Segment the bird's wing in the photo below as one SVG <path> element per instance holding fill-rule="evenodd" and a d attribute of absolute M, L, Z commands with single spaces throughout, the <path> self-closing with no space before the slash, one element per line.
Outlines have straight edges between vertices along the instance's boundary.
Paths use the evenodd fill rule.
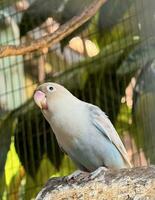
<path fill-rule="evenodd" d="M 91 114 L 90 115 L 93 125 L 110 141 L 113 143 L 121 154 L 126 163 L 131 167 L 131 163 L 130 162 L 125 148 L 118 134 L 112 124 L 108 118 L 105 114 L 99 107 L 88 104 L 88 107 Z"/>

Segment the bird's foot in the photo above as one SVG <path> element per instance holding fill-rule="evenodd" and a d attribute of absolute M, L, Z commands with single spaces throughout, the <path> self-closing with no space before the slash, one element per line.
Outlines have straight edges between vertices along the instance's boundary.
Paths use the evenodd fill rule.
<path fill-rule="evenodd" d="M 108 169 L 107 168 L 102 166 L 103 167 L 100 167 L 94 171 L 92 172 L 91 173 L 91 179 L 93 179 L 97 177 L 100 173 L 102 171 L 106 172 Z"/>
<path fill-rule="evenodd" d="M 89 172 L 85 172 L 80 170 L 76 170 L 76 171 L 69 175 L 70 176 L 65 177 L 65 179 L 68 183 L 68 181 L 75 180 L 77 176 L 78 177 L 80 175 L 82 175 L 87 173 Z"/>

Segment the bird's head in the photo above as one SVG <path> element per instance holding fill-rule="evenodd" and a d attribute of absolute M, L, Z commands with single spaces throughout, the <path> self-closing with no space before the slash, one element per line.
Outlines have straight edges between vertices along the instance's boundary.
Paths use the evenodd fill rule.
<path fill-rule="evenodd" d="M 60 107 L 65 105 L 63 104 L 67 104 L 69 99 L 72 97 L 74 97 L 69 91 L 62 86 L 56 83 L 48 82 L 38 86 L 34 94 L 34 100 L 36 104 L 37 104 L 44 114 L 48 114 L 50 111 L 50 113 L 54 112 L 55 108 L 56 107 Z"/>

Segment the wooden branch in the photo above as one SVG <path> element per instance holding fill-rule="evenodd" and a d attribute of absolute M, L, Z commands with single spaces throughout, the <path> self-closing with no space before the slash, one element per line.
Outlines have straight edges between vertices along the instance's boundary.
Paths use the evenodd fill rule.
<path fill-rule="evenodd" d="M 142 167 L 130 169 L 123 169 L 119 171 L 114 171 L 110 170 L 104 171 L 104 169 L 100 168 L 94 172 L 90 174 L 86 174 L 82 173 L 74 176 L 70 180 L 65 177 L 55 178 L 51 178 L 37 196 L 35 200 L 50 200 L 54 199 L 58 200 L 69 199 L 75 200 L 79 199 L 94 200 L 102 200 L 100 199 L 109 200 L 131 200 L 135 199 L 140 200 L 155 200 L 155 166 L 148 167 Z"/>
<path fill-rule="evenodd" d="M 44 48 L 50 47 L 58 42 L 70 34 L 75 30 L 78 28 L 92 17 L 95 15 L 98 10 L 106 1 L 107 0 L 94 0 L 90 5 L 89 7 L 88 7 L 78 16 L 73 17 L 73 18 L 66 23 L 62 25 L 53 33 L 36 40 L 35 40 L 30 43 L 28 43 L 16 46 L 17 45 L 10 45 L 0 46 L 0 58 L 8 56 L 22 55 L 25 54 L 38 50 L 40 50 Z"/>

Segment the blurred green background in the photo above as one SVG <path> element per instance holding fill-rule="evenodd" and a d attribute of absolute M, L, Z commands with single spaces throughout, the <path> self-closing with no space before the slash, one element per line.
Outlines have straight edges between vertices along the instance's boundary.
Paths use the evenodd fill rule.
<path fill-rule="evenodd" d="M 59 148 L 54 135 L 48 124 L 43 117 L 40 111 L 33 102 L 33 93 L 38 84 L 47 81 L 51 81 L 61 83 L 80 99 L 98 105 L 109 117 L 116 128 L 126 147 L 130 159 L 134 166 L 140 166 L 144 165 L 155 164 L 155 76 L 155 0 L 107 0 L 94 17 L 60 42 L 50 48 L 48 53 L 44 54 L 37 52 L 20 56 L 5 57 L 0 59 L 0 199 L 4 199 L 17 200 L 15 199 L 27 200 L 34 199 L 36 195 L 50 177 L 67 175 L 75 170 L 75 166 L 67 156 L 63 154 Z M 0 0 L 0 45 L 12 44 L 17 45 L 21 43 L 29 42 L 53 32 L 61 25 L 79 13 L 93 1 L 91 0 L 25 0 L 21 1 L 17 0 Z"/>

